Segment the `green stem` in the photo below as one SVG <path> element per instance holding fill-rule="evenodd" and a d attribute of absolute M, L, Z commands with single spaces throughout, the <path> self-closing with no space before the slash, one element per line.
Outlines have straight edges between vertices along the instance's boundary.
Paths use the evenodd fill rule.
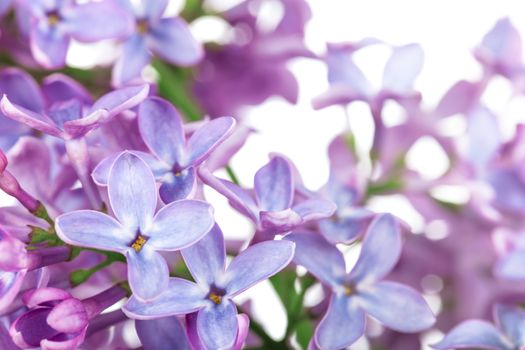
<path fill-rule="evenodd" d="M 226 165 L 225 169 L 232 182 L 237 185 L 240 185 L 240 183 L 236 174 L 233 169 L 230 165 Z"/>

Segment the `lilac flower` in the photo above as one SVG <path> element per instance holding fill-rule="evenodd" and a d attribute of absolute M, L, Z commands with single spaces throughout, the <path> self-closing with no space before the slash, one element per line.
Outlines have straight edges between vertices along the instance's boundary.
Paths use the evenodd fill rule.
<path fill-rule="evenodd" d="M 113 85 L 121 86 L 139 77 L 142 70 L 150 61 L 153 55 L 157 56 L 171 63 L 184 66 L 193 65 L 199 62 L 203 55 L 203 49 L 200 43 L 195 40 L 190 31 L 186 22 L 178 17 L 164 18 L 163 14 L 168 4 L 168 0 L 142 0 L 133 3 L 128 0 L 120 0 L 120 2 L 130 15 L 134 16 L 136 21 L 134 33 L 127 39 L 123 46 L 123 51 L 116 63 L 113 70 Z"/>
<path fill-rule="evenodd" d="M 525 335 L 524 331 L 525 321 L 525 312 L 522 308 L 500 304 L 496 304 L 494 308 L 494 317 L 497 327 L 486 321 L 475 319 L 468 320 L 463 322 L 448 332 L 444 339 L 431 347 L 439 350 L 452 349 L 474 348 L 496 350 L 509 350 L 522 349 L 525 345 Z"/>
<path fill-rule="evenodd" d="M 188 336 L 194 350 L 205 350 L 206 348 L 202 343 L 198 334 L 198 313 L 193 313 L 186 315 L 187 329 Z M 230 350 L 242 350 L 249 332 L 249 317 L 245 314 L 238 314 L 237 319 L 238 329 L 236 339 L 233 346 Z"/>
<path fill-rule="evenodd" d="M 308 233 L 294 233 L 285 238 L 296 243 L 297 248 L 294 259 L 296 263 L 305 267 L 332 291 L 329 307 L 315 331 L 315 341 L 318 347 L 325 350 L 346 348 L 355 342 L 364 332 L 366 314 L 370 315 L 388 327 L 401 332 L 418 332 L 428 328 L 434 324 L 435 318 L 421 295 L 409 287 L 398 283 L 380 280 L 395 266 L 401 251 L 401 238 L 397 222 L 391 215 L 385 214 L 379 216 L 371 223 L 364 240 L 360 257 L 351 271 L 347 274 L 343 257 L 339 250 L 324 240 L 320 235 Z"/>
<path fill-rule="evenodd" d="M 230 117 L 222 117 L 205 123 L 194 132 L 190 138 L 186 141 L 182 120 L 176 109 L 168 102 L 160 98 L 152 97 L 143 102 L 139 109 L 139 126 L 141 135 L 154 157 L 143 152 L 132 151 L 149 164 L 156 177 L 162 184 L 160 188 L 160 197 L 166 204 L 176 200 L 186 198 L 195 190 L 196 182 L 196 176 L 195 169 L 206 160 L 209 155 L 233 130 L 236 121 Z M 97 184 L 103 185 L 107 184 L 107 175 L 115 157 L 109 157 L 97 166 L 92 176 Z"/>
<path fill-rule="evenodd" d="M 37 210 L 39 206 L 39 202 L 22 188 L 16 178 L 6 168 L 8 164 L 7 158 L 4 153 L 0 149 L 0 189 L 11 196 L 15 198 L 29 211 L 33 213 Z"/>
<path fill-rule="evenodd" d="M 173 316 L 169 317 L 161 318 L 150 320 L 135 320 L 135 327 L 140 340 L 145 350 L 168 350 L 172 349 L 183 350 L 191 350 L 190 345 L 186 331 L 177 317 Z"/>
<path fill-rule="evenodd" d="M 173 202 L 159 210 L 156 214 L 157 194 L 154 177 L 149 168 L 140 158 L 128 152 L 123 152 L 115 161 L 109 174 L 108 185 L 109 202 L 117 220 L 100 212 L 89 210 L 72 211 L 56 218 L 56 230 L 60 238 L 69 244 L 119 252 L 126 256 L 128 264 L 128 279 L 134 295 L 142 300 L 149 300 L 154 298 L 167 288 L 169 273 L 167 264 L 158 251 L 175 251 L 193 244 L 209 231 L 214 223 L 211 206 L 203 201 L 187 200 Z"/>
<path fill-rule="evenodd" d="M 72 297 L 69 293 L 61 289 L 48 287 L 26 292 L 23 297 L 24 303 L 30 309 L 16 319 L 11 326 L 10 333 L 15 344 L 23 349 L 31 349 L 39 346 L 44 350 L 76 349 L 84 340 L 87 328 L 91 319 L 116 302 L 125 297 L 125 290 L 119 286 L 115 286 L 97 295 L 82 301 Z"/>
<path fill-rule="evenodd" d="M 155 300 L 148 302 L 143 302 L 133 296 L 128 301 L 124 308 L 124 312 L 130 317 L 140 319 L 150 319 L 174 315 L 196 313 L 196 329 L 201 342 L 205 349 L 229 349 L 234 345 L 239 329 L 235 304 L 230 299 L 256 284 L 274 275 L 286 266 L 292 260 L 295 245 L 291 242 L 285 241 L 267 241 L 251 246 L 234 258 L 227 268 L 225 268 L 226 261 L 223 234 L 216 224 L 211 232 L 196 244 L 182 251 L 183 257 L 196 283 L 178 278 L 171 278 L 169 288 Z"/>
<path fill-rule="evenodd" d="M 228 181 L 216 178 L 205 168 L 199 169 L 199 174 L 204 183 L 210 186 L 226 197 L 234 208 L 257 224 L 257 230 L 262 234 L 279 234 L 289 232 L 294 228 L 307 222 L 331 216 L 336 209 L 334 204 L 330 201 L 322 199 L 309 199 L 293 205 L 295 186 L 291 164 L 283 156 L 273 155 L 268 164 L 259 169 L 254 178 L 255 197 L 251 193 Z"/>
<path fill-rule="evenodd" d="M 71 39 L 87 43 L 99 41 L 103 39 L 120 38 L 128 36 L 132 30 L 132 18 L 114 2 L 107 0 L 98 2 L 93 1 L 81 4 L 68 0 L 64 1 L 56 0 L 47 1 L 43 0 L 23 0 L 18 11 L 23 13 L 23 16 L 30 16 L 28 32 L 32 54 L 37 62 L 46 68 L 51 69 L 62 68 L 65 64 L 65 60 Z"/>

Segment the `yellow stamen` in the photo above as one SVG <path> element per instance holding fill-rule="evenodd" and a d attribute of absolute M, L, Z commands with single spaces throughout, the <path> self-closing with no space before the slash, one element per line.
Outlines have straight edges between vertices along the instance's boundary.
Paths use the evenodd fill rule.
<path fill-rule="evenodd" d="M 352 295 L 355 291 L 353 287 L 348 285 L 347 284 L 344 288 L 344 293 L 347 297 L 348 296 Z"/>
<path fill-rule="evenodd" d="M 60 19 L 57 14 L 52 14 L 48 16 L 48 22 L 50 26 L 54 26 L 58 24 L 60 20 Z"/>
<path fill-rule="evenodd" d="M 134 242 L 132 243 L 131 247 L 138 253 L 142 248 L 146 242 L 147 241 L 145 237 L 141 235 L 138 235 L 138 236 Z"/>
<path fill-rule="evenodd" d="M 216 305 L 220 304 L 222 300 L 222 296 L 216 294 L 212 292 L 211 294 L 210 292 L 209 299 L 212 300 Z"/>
<path fill-rule="evenodd" d="M 148 29 L 148 25 L 146 21 L 139 21 L 137 24 L 137 31 L 139 34 L 143 34 L 147 33 Z"/>

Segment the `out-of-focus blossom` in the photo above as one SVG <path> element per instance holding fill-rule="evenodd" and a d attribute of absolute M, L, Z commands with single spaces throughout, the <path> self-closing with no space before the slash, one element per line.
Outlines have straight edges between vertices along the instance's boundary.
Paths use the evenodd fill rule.
<path fill-rule="evenodd" d="M 404 332 L 418 332 L 426 329 L 434 324 L 435 318 L 422 296 L 410 287 L 395 282 L 381 281 L 392 269 L 397 262 L 401 251 L 401 237 L 397 221 L 389 214 L 378 216 L 371 224 L 365 237 L 361 253 L 356 264 L 350 272 L 346 272 L 345 263 L 342 253 L 335 247 L 331 245 L 320 236 L 314 233 L 293 233 L 286 238 L 296 243 L 296 253 L 293 261 L 304 267 L 332 290 L 328 310 L 315 331 L 315 343 L 322 349 L 341 349 L 349 346 L 357 340 L 364 332 L 366 314 L 370 315 L 389 328 Z"/>
<path fill-rule="evenodd" d="M 168 4 L 168 0 L 142 0 L 135 2 L 128 0 L 118 0 L 130 15 L 135 17 L 135 26 L 134 33 L 123 43 L 123 50 L 116 63 L 113 70 L 113 85 L 120 86 L 140 77 L 141 70 L 150 62 L 153 55 L 173 64 L 181 66 L 193 65 L 199 62 L 203 56 L 203 50 L 201 44 L 196 41 L 184 20 L 178 17 L 162 17 Z"/>
<path fill-rule="evenodd" d="M 184 248 L 194 243 L 210 230 L 214 223 L 211 206 L 203 201 L 187 200 L 172 202 L 155 213 L 157 202 L 157 192 L 153 175 L 146 163 L 136 156 L 128 152 L 124 152 L 115 161 L 110 172 L 108 182 L 108 190 L 110 206 L 117 220 L 110 216 L 93 210 L 85 210 L 69 212 L 60 216 L 56 220 L 57 233 L 61 239 L 70 244 L 119 252 L 126 256 L 128 263 L 128 279 L 134 295 L 142 300 L 152 300 L 168 287 L 169 270 L 166 261 L 157 251 L 172 251 Z"/>
<path fill-rule="evenodd" d="M 132 296 L 123 310 L 132 318 L 148 319 L 174 315 L 196 313 L 196 328 L 198 337 L 205 349 L 229 349 L 233 347 L 240 332 L 236 308 L 231 299 L 256 284 L 270 277 L 286 267 L 293 257 L 295 245 L 291 242 L 285 241 L 270 241 L 259 243 L 248 248 L 233 259 L 227 268 L 223 234 L 216 224 L 214 229 L 196 244 L 182 251 L 183 257 L 196 283 L 178 278 L 171 278 L 169 288 L 156 299 L 146 303 Z"/>

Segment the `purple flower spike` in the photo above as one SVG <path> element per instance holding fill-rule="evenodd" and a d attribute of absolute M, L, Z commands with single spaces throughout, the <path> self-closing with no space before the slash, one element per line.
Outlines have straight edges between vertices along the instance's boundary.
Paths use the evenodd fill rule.
<path fill-rule="evenodd" d="M 211 152 L 232 133 L 236 121 L 230 117 L 221 117 L 206 123 L 196 130 L 187 141 L 185 137 L 182 120 L 176 109 L 168 101 L 155 97 L 144 100 L 139 109 L 139 122 L 140 132 L 146 144 L 155 157 L 141 152 L 134 152 L 150 165 L 155 175 L 156 179 L 162 183 L 159 194 L 162 200 L 166 203 L 185 198 L 195 191 L 196 179 L 195 168 L 205 161 Z M 102 162 L 94 171 L 93 176 L 96 182 L 101 185 L 106 185 L 107 177 L 112 161 L 111 157 Z"/>
<path fill-rule="evenodd" d="M 315 331 L 315 342 L 319 348 L 327 350 L 346 348 L 356 341 L 364 332 L 366 314 L 370 315 L 389 328 L 403 332 L 418 332 L 428 328 L 434 324 L 435 318 L 425 301 L 419 293 L 407 286 L 395 282 L 381 281 L 392 269 L 397 262 L 401 251 L 401 237 L 397 221 L 390 214 L 381 214 L 371 223 L 364 240 L 360 257 L 350 273 L 346 273 L 344 258 L 338 249 L 323 239 L 320 235 L 308 233 L 293 233 L 285 239 L 295 242 L 297 247 L 294 259 L 296 263 L 305 267 L 332 291 L 329 308 Z"/>
<path fill-rule="evenodd" d="M 150 302 L 143 302 L 132 296 L 125 306 L 123 311 L 130 317 L 140 319 L 150 319 L 172 315 L 196 313 L 196 330 L 201 343 L 204 349 L 229 349 L 233 347 L 240 332 L 245 332 L 244 322 L 239 326 L 236 308 L 231 299 L 256 284 L 272 276 L 287 266 L 293 257 L 295 245 L 291 242 L 285 241 L 267 241 L 251 246 L 234 258 L 229 266 L 225 269 L 225 256 L 224 239 L 220 229 L 216 224 L 214 229 L 200 241 L 196 244 L 182 251 L 183 257 L 196 283 L 177 278 L 171 278 L 169 288 L 156 299 Z"/>
<path fill-rule="evenodd" d="M 162 16 L 168 4 L 167 0 L 154 1 L 144 0 L 132 3 L 128 0 L 121 0 L 121 2 L 128 11 L 129 15 L 134 16 L 136 20 L 135 31 L 123 45 L 123 52 L 116 63 L 113 70 L 113 86 L 122 86 L 139 77 L 142 70 L 150 61 L 153 55 L 160 57 L 164 60 L 176 65 L 186 66 L 193 65 L 199 62 L 203 56 L 203 46 L 195 40 L 190 31 L 186 22 L 178 17 L 163 18 Z"/>
<path fill-rule="evenodd" d="M 134 107 L 147 97 L 149 89 L 148 85 L 135 86 L 113 91 L 103 96 L 89 109 L 84 108 L 81 99 L 75 99 L 63 101 L 54 104 L 46 111 L 34 112 L 24 107 L 13 103 L 8 96 L 4 95 L 0 103 L 0 109 L 5 116 L 47 134 L 67 140 L 79 138 L 84 136 L 89 132 L 112 118 L 119 113 L 127 109 Z"/>
<path fill-rule="evenodd" d="M 63 1 L 55 0 L 49 1 L 37 0 L 23 2 L 24 10 L 31 16 L 29 32 L 30 46 L 33 56 L 37 62 L 46 68 L 51 69 L 62 68 L 65 64 L 65 60 L 71 39 L 89 43 L 105 39 L 126 37 L 132 32 L 133 26 L 132 18 L 113 1 L 90 2 L 82 4 L 77 4 L 72 1 Z"/>
<path fill-rule="evenodd" d="M 96 211 L 88 210 L 73 211 L 59 216 L 56 220 L 57 233 L 61 239 L 70 244 L 119 252 L 126 256 L 128 263 L 128 279 L 134 295 L 141 300 L 151 300 L 164 291 L 168 285 L 168 266 L 158 251 L 174 251 L 190 246 L 201 238 L 212 228 L 214 221 L 211 206 L 205 202 L 193 200 L 185 200 L 173 202 L 159 210 L 156 214 L 157 194 L 154 177 L 147 164 L 134 154 L 124 151 L 114 162 L 109 175 L 108 190 L 110 206 L 117 219 Z"/>
<path fill-rule="evenodd" d="M 294 204 L 295 181 L 293 175 L 292 166 L 287 159 L 278 155 L 273 155 L 268 164 L 259 169 L 255 176 L 254 183 L 254 196 L 249 192 L 230 182 L 216 178 L 206 168 L 200 168 L 199 174 L 204 183 L 210 186 L 228 198 L 232 206 L 241 213 L 251 219 L 256 225 L 260 233 L 273 235 L 285 233 L 309 221 L 330 217 L 336 210 L 335 204 L 328 200 L 320 199 L 310 199 Z"/>
<path fill-rule="evenodd" d="M 487 321 L 474 319 L 465 321 L 455 327 L 438 343 L 431 347 L 440 350 L 453 349 L 474 348 L 494 350 L 507 350 L 522 349 L 525 345 L 525 312 L 522 308 L 500 304 L 496 304 L 493 311 L 494 317 L 497 327 Z"/>

